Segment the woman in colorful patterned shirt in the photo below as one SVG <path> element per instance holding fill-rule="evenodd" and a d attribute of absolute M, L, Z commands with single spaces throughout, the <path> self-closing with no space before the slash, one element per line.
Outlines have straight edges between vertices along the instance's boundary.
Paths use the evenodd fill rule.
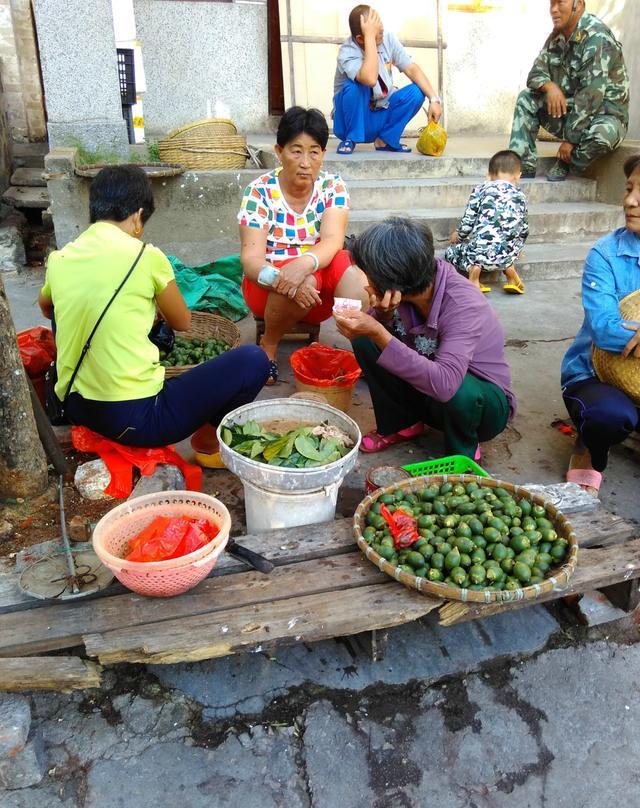
<path fill-rule="evenodd" d="M 319 110 L 293 107 L 286 111 L 279 124 L 275 150 L 282 167 L 258 178 L 246 188 L 239 213 L 242 264 L 244 272 L 243 293 L 248 306 L 257 318 L 265 318 L 265 331 L 261 343 L 270 360 L 270 384 L 278 380 L 277 353 L 280 340 L 300 320 L 317 325 L 330 317 L 335 296 L 365 300 L 363 276 L 353 265 L 349 253 L 343 249 L 349 209 L 349 197 L 345 184 L 339 176 L 321 170 L 329 133 L 325 118 Z"/>

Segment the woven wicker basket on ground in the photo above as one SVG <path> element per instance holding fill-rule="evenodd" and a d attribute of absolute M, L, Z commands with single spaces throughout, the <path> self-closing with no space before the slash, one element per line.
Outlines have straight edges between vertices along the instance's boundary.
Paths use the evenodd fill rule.
<path fill-rule="evenodd" d="M 186 340 L 200 339 L 204 340 L 213 338 L 225 341 L 233 348 L 237 347 L 240 343 L 241 336 L 238 327 L 231 321 L 218 315 L 204 312 L 192 312 L 192 325 L 188 331 L 176 332 L 176 336 Z M 171 378 L 191 369 L 196 365 L 173 366 L 165 368 L 165 378 Z"/>
<path fill-rule="evenodd" d="M 232 121 L 225 119 L 206 119 L 189 124 L 174 131 L 158 143 L 158 150 L 163 161 L 181 164 L 187 168 L 204 170 L 244 168 L 248 154 L 245 137 L 237 134 L 237 130 Z"/>
<path fill-rule="evenodd" d="M 534 600 L 544 593 L 564 588 L 577 564 L 578 542 L 571 525 L 564 515 L 551 503 L 521 487 L 491 478 L 466 475 L 433 475 L 425 477 L 419 477 L 375 490 L 360 503 L 354 516 L 354 535 L 360 549 L 368 559 L 382 571 L 411 589 L 415 589 L 424 594 L 443 599 L 483 603 Z M 545 507 L 547 517 L 553 524 L 559 538 L 566 539 L 569 545 L 568 554 L 562 566 L 554 570 L 552 576 L 546 578 L 540 583 L 509 591 L 498 591 L 461 589 L 409 574 L 382 558 L 364 539 L 363 534 L 366 525 L 365 518 L 372 504 L 384 494 L 400 489 L 407 491 L 416 491 L 434 484 L 440 485 L 445 482 L 466 484 L 475 481 L 480 487 L 503 488 L 519 499 L 523 498 Z"/>
<path fill-rule="evenodd" d="M 598 377 L 601 381 L 616 387 L 626 394 L 636 405 L 640 407 L 640 359 L 635 357 L 624 357 L 619 353 L 611 353 L 593 346 L 592 357 L 594 368 Z M 620 303 L 620 312 L 625 321 L 640 321 L 640 289 L 624 298 Z M 633 337 L 633 332 L 629 331 L 629 339 Z"/>

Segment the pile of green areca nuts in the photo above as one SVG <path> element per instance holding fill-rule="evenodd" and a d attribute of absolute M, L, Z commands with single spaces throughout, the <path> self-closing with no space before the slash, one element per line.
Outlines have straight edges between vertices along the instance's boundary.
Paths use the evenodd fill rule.
<path fill-rule="evenodd" d="M 172 350 L 168 353 L 160 351 L 160 365 L 166 367 L 190 365 L 197 365 L 222 354 L 230 349 L 230 345 L 223 340 L 212 338 L 202 340 L 197 338 L 187 340 L 176 337 Z"/>
<path fill-rule="evenodd" d="M 380 495 L 366 514 L 362 538 L 382 557 L 405 572 L 433 582 L 441 582 L 460 589 L 497 591 L 517 589 L 542 582 L 552 569 L 562 564 L 568 552 L 568 541 L 558 536 L 543 507 L 524 498 L 516 498 L 502 487 L 481 486 L 477 482 L 461 483 L 444 482 L 413 491 L 400 489 Z M 392 514 L 401 511 L 415 518 L 418 537 L 410 547 L 402 549 L 395 548 L 390 527 L 381 512 L 382 505 Z"/>

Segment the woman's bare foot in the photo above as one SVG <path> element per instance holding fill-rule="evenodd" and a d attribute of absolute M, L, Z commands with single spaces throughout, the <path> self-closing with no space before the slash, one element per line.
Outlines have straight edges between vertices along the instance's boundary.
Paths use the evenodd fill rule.
<path fill-rule="evenodd" d="M 601 473 L 593 469 L 589 452 L 582 453 L 575 453 L 571 456 L 568 470 L 566 476 L 567 481 L 576 483 L 593 497 L 598 498 L 599 492 L 603 477 Z"/>

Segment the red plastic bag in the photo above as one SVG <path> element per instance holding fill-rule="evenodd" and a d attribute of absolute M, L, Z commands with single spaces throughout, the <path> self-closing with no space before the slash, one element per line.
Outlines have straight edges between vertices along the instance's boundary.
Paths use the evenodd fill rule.
<path fill-rule="evenodd" d="M 198 466 L 189 464 L 170 446 L 155 448 L 142 448 L 123 446 L 100 435 L 84 427 L 75 427 L 71 430 L 73 447 L 80 451 L 98 454 L 104 461 L 111 475 L 111 480 L 104 492 L 116 498 L 126 498 L 131 494 L 133 483 L 133 467 L 138 468 L 143 476 L 149 476 L 153 474 L 158 464 L 176 465 L 184 475 L 186 488 L 190 490 L 200 491 L 202 482 L 202 469 Z"/>
<path fill-rule="evenodd" d="M 188 517 L 165 517 L 159 516 L 134 538 L 129 540 L 129 552 L 125 557 L 128 561 L 141 562 L 153 562 L 167 560 L 184 556 L 208 544 L 219 532 L 217 526 L 205 520 L 198 520 Z"/>
<path fill-rule="evenodd" d="M 292 368 L 297 379 L 304 384 L 322 387 L 352 387 L 360 376 L 362 372 L 353 354 L 347 351 L 315 342 L 309 346 L 296 350 L 292 355 L 290 361 Z"/>
<path fill-rule="evenodd" d="M 52 331 L 39 325 L 16 334 L 20 357 L 28 375 L 32 379 L 44 374 L 56 357 L 56 349 Z"/>
<path fill-rule="evenodd" d="M 409 547 L 420 538 L 417 528 L 417 520 L 403 511 L 399 509 L 392 514 L 385 505 L 381 505 L 380 509 L 380 513 L 388 524 L 393 538 L 396 549 L 403 549 Z"/>

